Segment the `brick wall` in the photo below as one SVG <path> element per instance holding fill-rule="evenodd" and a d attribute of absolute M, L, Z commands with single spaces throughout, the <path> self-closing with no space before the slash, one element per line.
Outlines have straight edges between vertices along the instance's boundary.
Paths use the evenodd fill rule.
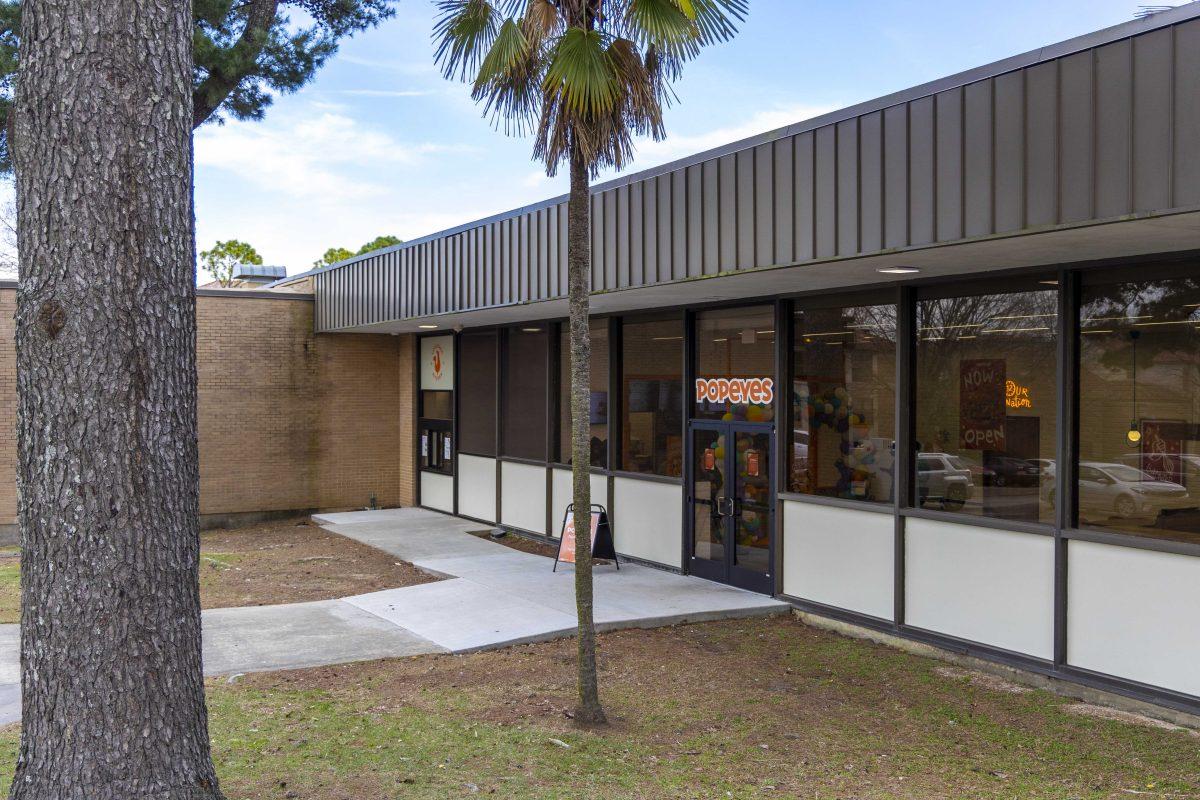
<path fill-rule="evenodd" d="M 313 333 L 313 306 L 310 297 L 284 293 L 253 297 L 207 293 L 197 298 L 201 513 L 218 515 L 314 508 L 329 509 L 364 507 L 374 498 L 381 506 L 410 505 L 413 501 L 412 419 L 414 344 L 412 336 Z M 15 520 L 15 357 L 13 347 L 15 290 L 0 288 L 0 524 Z"/>

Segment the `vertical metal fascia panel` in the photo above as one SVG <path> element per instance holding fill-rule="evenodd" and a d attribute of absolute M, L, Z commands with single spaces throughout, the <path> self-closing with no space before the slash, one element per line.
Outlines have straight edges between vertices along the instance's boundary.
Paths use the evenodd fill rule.
<path fill-rule="evenodd" d="M 1025 92 L 1025 224 L 1032 226 L 1048 225 L 1057 222 L 1058 148 L 1057 110 L 1058 106 L 1058 61 L 1034 66 L 1026 71 Z"/>
<path fill-rule="evenodd" d="M 1093 214 L 1094 182 L 1094 52 L 1087 51 L 1060 59 L 1059 114 L 1059 222 L 1074 222 L 1091 218 Z"/>
<path fill-rule="evenodd" d="M 619 190 L 611 190 L 603 193 L 604 223 L 604 287 L 609 290 L 617 288 L 617 230 L 619 225 L 623 225 L 617 214 L 617 195 Z"/>
<path fill-rule="evenodd" d="M 550 216 L 551 209 L 547 208 L 537 211 L 537 256 L 538 272 L 537 291 L 536 295 L 538 299 L 547 299 L 551 297 L 550 288 L 550 233 L 549 229 L 551 221 Z"/>
<path fill-rule="evenodd" d="M 793 164 L 793 188 L 795 200 L 794 218 L 793 261 L 803 261 L 815 257 L 815 158 L 814 135 L 811 131 L 797 135 L 794 139 Z"/>
<path fill-rule="evenodd" d="M 671 207 L 672 251 L 670 280 L 681 280 L 687 277 L 687 207 L 688 197 L 686 183 L 686 173 L 683 169 L 670 173 L 672 203 Z"/>
<path fill-rule="evenodd" d="M 672 273 L 672 227 L 671 223 L 672 209 L 672 190 L 670 174 L 662 174 L 653 179 L 657 184 L 657 239 L 658 243 L 657 272 L 652 283 L 670 282 Z"/>
<path fill-rule="evenodd" d="M 935 189 L 937 195 L 936 226 L 936 241 L 950 241 L 961 238 L 963 234 L 963 197 L 964 181 L 963 158 L 964 135 L 963 92 L 961 86 L 935 95 L 936 135 L 936 157 L 937 169 Z"/>
<path fill-rule="evenodd" d="M 909 228 L 910 244 L 927 244 L 935 241 L 936 182 L 936 129 L 934 121 L 934 98 L 930 96 L 913 101 L 909 109 Z"/>
<path fill-rule="evenodd" d="M 719 161 L 712 159 L 703 163 L 701 173 L 702 231 L 701 229 L 702 255 L 701 275 L 713 275 L 720 271 L 720 234 Z"/>
<path fill-rule="evenodd" d="M 691 277 L 704 275 L 704 188 L 703 171 L 706 164 L 695 164 L 688 167 L 686 173 L 687 197 L 687 225 L 686 274 Z"/>
<path fill-rule="evenodd" d="M 993 191 L 992 184 L 994 127 L 993 122 L 993 84 L 991 79 L 966 86 L 964 92 L 964 206 L 965 212 L 964 235 L 970 237 L 990 234 L 993 230 Z"/>
<path fill-rule="evenodd" d="M 1173 29 L 1165 28 L 1133 38 L 1133 161 L 1133 211 L 1152 211 L 1171 207 L 1173 71 Z M 1200 91 L 1193 95 L 1193 104 L 1200 103 Z"/>
<path fill-rule="evenodd" d="M 837 124 L 837 254 L 841 256 L 851 256 L 859 253 L 859 148 L 858 117 Z"/>
<path fill-rule="evenodd" d="M 773 263 L 781 265 L 792 263 L 794 259 L 794 227 L 795 205 L 793 155 L 795 146 L 794 137 L 786 137 L 773 143 L 774 183 L 774 246 Z"/>
<path fill-rule="evenodd" d="M 718 211 L 720 220 L 718 234 L 719 258 L 719 271 L 731 271 L 737 266 L 737 247 L 736 162 L 733 154 L 720 157 L 718 164 Z"/>
<path fill-rule="evenodd" d="M 1200 104 L 1197 100 L 1200 84 L 1200 20 L 1194 20 L 1174 28 L 1173 157 L 1173 207 L 1182 207 L 1200 204 Z"/>
<path fill-rule="evenodd" d="M 908 104 L 902 104 L 888 108 L 883 111 L 884 207 L 884 248 L 898 248 L 906 246 L 909 240 L 908 204 Z"/>
<path fill-rule="evenodd" d="M 551 297 L 558 297 L 564 295 L 565 291 L 559 281 L 559 259 L 558 252 L 559 248 L 558 205 L 547 208 L 546 224 L 547 294 Z"/>
<path fill-rule="evenodd" d="M 604 252 L 604 213 L 602 196 L 592 194 L 589 199 L 590 208 L 591 246 L 591 278 L 590 285 L 591 291 L 599 291 L 605 289 L 603 264 Z"/>
<path fill-rule="evenodd" d="M 644 181 L 640 181 L 631 185 L 629 199 L 629 286 L 639 286 L 644 283 L 645 253 L 645 237 L 644 222 L 645 216 L 643 200 Z"/>
<path fill-rule="evenodd" d="M 560 289 L 560 295 L 566 296 L 568 289 L 568 258 L 567 254 L 569 214 L 569 205 L 566 201 L 557 206 L 559 237 L 558 270 Z"/>
<path fill-rule="evenodd" d="M 754 229 L 754 257 L 753 266 L 766 266 L 774 264 L 775 236 L 774 188 L 775 176 L 774 146 L 771 142 L 755 147 L 753 152 L 754 168 L 754 194 L 753 199 Z"/>
<path fill-rule="evenodd" d="M 737 246 L 736 269 L 746 269 L 755 266 L 755 167 L 753 150 L 743 150 L 736 153 L 736 206 L 737 210 L 736 227 Z"/>
<path fill-rule="evenodd" d="M 994 208 L 995 232 L 1013 231 L 1024 227 L 1024 109 L 1025 103 L 1024 90 L 1025 70 L 997 76 L 994 82 L 994 108 L 993 112 L 994 138 Z"/>
<path fill-rule="evenodd" d="M 816 222 L 816 258 L 826 258 L 835 256 L 837 244 L 837 205 L 836 158 L 837 154 L 836 139 L 836 126 L 829 125 L 815 130 L 815 182 L 814 195 Z"/>
<path fill-rule="evenodd" d="M 642 284 L 647 285 L 654 284 L 657 280 L 658 233 L 657 228 L 657 180 L 652 178 L 642 182 L 643 191 L 644 263 Z"/>
<path fill-rule="evenodd" d="M 1095 170 L 1096 180 L 1095 217 L 1102 218 L 1124 215 L 1131 210 L 1132 191 L 1131 170 L 1132 140 L 1132 45 L 1129 39 L 1101 47 L 1096 50 L 1096 96 L 1095 100 L 1096 136 Z"/>
<path fill-rule="evenodd" d="M 875 112 L 861 117 L 859 128 L 859 250 L 864 253 L 877 251 L 883 248 L 882 222 L 883 205 L 882 112 Z"/>
<path fill-rule="evenodd" d="M 616 202 L 616 244 L 615 248 L 616 264 L 616 280 L 615 287 L 620 288 L 626 288 L 630 286 L 630 262 L 631 258 L 630 231 L 631 226 L 630 199 L 632 185 L 625 185 L 615 190 Z"/>

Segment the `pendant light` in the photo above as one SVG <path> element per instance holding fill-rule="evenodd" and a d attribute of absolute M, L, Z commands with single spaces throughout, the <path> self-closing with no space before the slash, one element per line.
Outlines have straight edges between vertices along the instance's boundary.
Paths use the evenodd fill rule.
<path fill-rule="evenodd" d="M 1142 437 L 1138 423 L 1137 410 L 1137 344 L 1141 331 L 1133 330 L 1129 333 L 1132 344 L 1132 417 L 1127 437 L 1128 441 L 1132 444 L 1138 444 Z"/>

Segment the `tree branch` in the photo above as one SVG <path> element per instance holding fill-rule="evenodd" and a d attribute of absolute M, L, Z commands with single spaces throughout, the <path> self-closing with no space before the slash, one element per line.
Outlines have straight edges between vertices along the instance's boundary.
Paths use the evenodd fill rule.
<path fill-rule="evenodd" d="M 280 0 L 248 0 L 249 9 L 245 26 L 240 37 L 231 51 L 240 57 L 234 60 L 238 63 L 253 63 L 266 42 L 268 33 L 275 20 Z M 193 129 L 197 128 L 206 121 L 237 86 L 245 75 L 230 74 L 216 68 L 193 91 Z"/>

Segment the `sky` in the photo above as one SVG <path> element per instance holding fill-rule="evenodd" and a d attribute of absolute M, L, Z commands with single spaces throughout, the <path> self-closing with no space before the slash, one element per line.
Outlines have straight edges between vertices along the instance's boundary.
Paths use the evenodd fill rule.
<path fill-rule="evenodd" d="M 306 88 L 276 100 L 263 121 L 204 125 L 195 136 L 197 245 L 201 251 L 218 240 L 234 238 L 252 243 L 268 264 L 285 266 L 290 274 L 306 271 L 327 248 L 339 246 L 354 250 L 382 233 L 410 239 L 566 192 L 565 174 L 551 180 L 531 157 L 531 142 L 498 131 L 470 98 L 468 86 L 444 79 L 435 68 L 430 34 L 436 10 L 431 0 L 401 0 L 395 17 L 347 42 Z M 1132 19 L 1139 0 L 1022 0 L 912 3 L 899 0 L 824 2 L 750 0 L 751 11 L 735 40 L 709 49 L 688 66 L 676 89 L 679 101 L 666 112 L 667 140 L 641 143 L 629 173 L 989 62 Z"/>

